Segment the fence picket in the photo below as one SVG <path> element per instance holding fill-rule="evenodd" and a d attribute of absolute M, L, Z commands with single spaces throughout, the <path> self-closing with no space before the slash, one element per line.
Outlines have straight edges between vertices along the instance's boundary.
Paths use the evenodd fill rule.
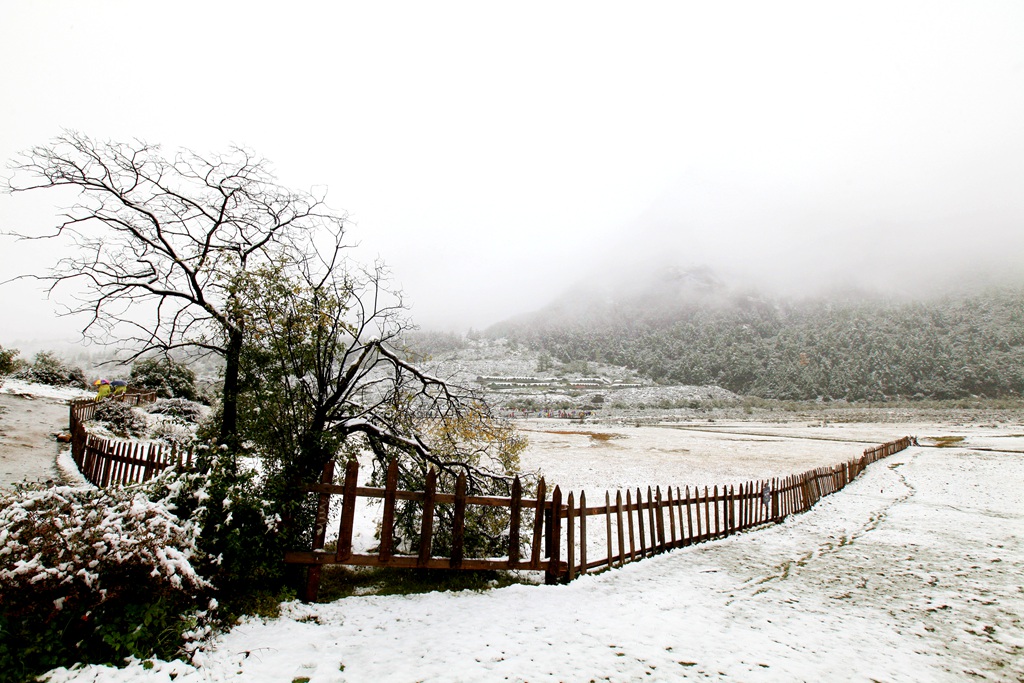
<path fill-rule="evenodd" d="M 321 551 L 325 545 L 327 526 L 329 521 L 330 503 L 330 493 L 321 492 L 318 496 L 317 503 L 317 511 L 314 523 L 312 546 L 313 551 Z M 317 601 L 322 573 L 322 569 L 318 564 L 310 567 L 308 571 L 304 599 L 308 602 Z M 320 484 L 332 484 L 336 462 L 332 459 L 327 462 L 322 470 Z M 154 456 L 154 451 L 150 449 L 150 456 Z"/>
<path fill-rule="evenodd" d="M 574 522 L 575 518 L 574 495 L 571 490 L 567 499 L 566 537 L 567 539 L 566 549 L 567 559 L 567 575 L 570 582 L 575 578 L 577 569 L 575 563 L 575 527 Z"/>
<path fill-rule="evenodd" d="M 611 511 L 610 493 L 606 490 L 605 499 L 605 512 L 606 534 L 607 565 L 610 569 L 613 565 L 614 554 L 612 544 Z"/>
<path fill-rule="evenodd" d="M 521 516 L 522 494 L 522 485 L 518 475 L 514 478 L 511 491 L 510 508 L 510 517 L 509 550 L 508 552 L 509 560 L 508 564 L 509 568 L 514 568 L 519 561 L 520 557 L 520 532 Z"/>
<path fill-rule="evenodd" d="M 637 507 L 638 527 L 640 542 L 639 555 L 642 559 L 646 554 L 646 543 L 645 524 L 641 492 L 640 488 L 637 488 Z"/>
<path fill-rule="evenodd" d="M 693 508 L 693 501 L 691 498 L 689 485 L 685 486 L 686 506 L 686 510 L 687 530 L 688 534 L 687 541 L 687 546 L 695 542 L 694 531 Z M 698 517 L 698 526 L 699 524 L 699 515 Z"/>
<path fill-rule="evenodd" d="M 458 569 L 462 567 L 464 550 L 465 516 L 467 485 L 465 472 L 460 472 L 457 478 L 456 485 L 452 529 L 452 546 L 449 564 L 452 569 Z M 556 534 L 556 539 L 561 538 Z"/>
<path fill-rule="evenodd" d="M 648 485 L 647 498 L 647 506 L 650 535 L 650 550 L 652 555 L 657 554 L 659 544 L 661 539 L 658 533 L 658 525 L 655 519 L 655 509 L 653 493 L 651 487 Z"/>
<path fill-rule="evenodd" d="M 587 573 L 588 568 L 587 557 L 587 533 L 586 522 L 587 518 L 586 509 L 586 500 L 585 491 L 581 491 L 580 498 L 580 573 Z"/>
<path fill-rule="evenodd" d="M 704 540 L 712 537 L 711 528 L 711 511 L 710 494 L 708 486 L 705 484 L 704 499 L 704 513 L 705 517 L 704 536 Z"/>
<path fill-rule="evenodd" d="M 536 504 L 534 511 L 534 526 L 531 552 L 530 569 L 540 569 L 540 562 L 541 548 L 544 514 L 544 501 L 546 494 L 546 487 L 544 478 L 541 478 L 538 483 Z"/>
<path fill-rule="evenodd" d="M 549 562 L 545 577 L 545 584 L 552 585 L 557 583 L 560 572 L 561 525 L 561 517 L 559 513 L 562 502 L 562 496 L 560 487 L 556 485 L 552 497 L 552 525 L 554 541 L 549 554 Z"/>
<path fill-rule="evenodd" d="M 626 495 L 626 506 L 629 546 L 630 560 L 631 562 L 636 560 L 636 556 L 635 537 L 633 525 L 633 507 L 630 490 L 627 488 Z"/>
<path fill-rule="evenodd" d="M 395 510 L 398 478 L 398 461 L 393 458 L 388 465 L 385 480 L 385 489 L 380 536 L 380 543 L 378 551 L 378 557 L 381 563 L 386 565 L 392 557 L 393 550 Z"/>
<path fill-rule="evenodd" d="M 665 551 L 666 545 L 665 525 L 664 522 L 662 493 L 658 485 L 655 490 L 655 509 L 656 513 L 657 545 L 656 552 L 660 553 Z"/>
<path fill-rule="evenodd" d="M 336 562 L 343 562 L 349 559 L 352 553 L 352 540 L 356 500 L 356 493 L 359 465 L 357 460 L 353 459 L 347 462 L 343 490 L 342 513 L 339 528 L 339 534 L 336 553 Z"/>
<path fill-rule="evenodd" d="M 437 471 L 431 466 L 426 476 L 421 522 L 420 545 L 417 560 L 417 567 L 426 567 L 432 555 L 433 523 L 434 519 L 437 476 Z M 339 553 L 341 542 L 339 538 Z M 349 546 L 352 539 L 349 538 Z"/>
<path fill-rule="evenodd" d="M 616 496 L 616 520 L 617 530 L 618 552 L 618 561 L 620 567 L 625 563 L 625 544 L 623 524 L 623 503 L 621 491 L 617 491 Z"/>
<path fill-rule="evenodd" d="M 719 501 L 718 488 L 716 484 L 714 487 L 714 503 L 715 525 L 715 537 L 719 537 L 721 531 L 720 527 L 719 510 Z"/>
<path fill-rule="evenodd" d="M 671 487 L 667 487 L 667 509 L 669 518 L 670 534 L 670 543 L 669 547 L 674 548 L 677 544 L 675 516 L 675 506 Z"/>

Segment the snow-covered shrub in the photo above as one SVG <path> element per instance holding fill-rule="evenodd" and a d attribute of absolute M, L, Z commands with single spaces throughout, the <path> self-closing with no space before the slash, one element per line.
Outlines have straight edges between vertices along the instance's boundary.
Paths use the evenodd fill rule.
<path fill-rule="evenodd" d="M 160 420 L 151 424 L 149 428 L 149 435 L 152 439 L 169 444 L 176 444 L 177 446 L 186 448 L 195 442 L 195 430 L 190 426 L 173 418 L 166 420 Z"/>
<path fill-rule="evenodd" d="M 51 352 L 41 351 L 34 356 L 33 363 L 24 365 L 16 374 L 17 378 L 27 381 L 55 386 L 71 386 L 84 388 L 88 386 L 84 373 L 81 368 L 70 366 Z"/>
<path fill-rule="evenodd" d="M 200 403 L 183 398 L 171 398 L 169 399 L 160 399 L 150 406 L 147 411 L 151 414 L 164 415 L 175 417 L 188 424 L 199 424 L 205 416 L 204 406 Z"/>
<path fill-rule="evenodd" d="M 195 373 L 185 364 L 166 357 L 158 357 L 139 360 L 133 364 L 130 373 L 129 381 L 131 386 L 154 390 L 159 398 L 171 398 L 178 397 L 191 400 L 198 398 Z"/>
<path fill-rule="evenodd" d="M 94 417 L 95 421 L 105 423 L 108 430 L 118 436 L 124 437 L 144 435 L 148 428 L 148 424 L 144 416 L 125 403 L 117 401 L 108 400 L 101 403 L 97 406 Z"/>
<path fill-rule="evenodd" d="M 120 662 L 126 657 L 173 656 L 184 647 L 184 633 L 196 630 L 198 616 L 191 608 L 197 595 L 212 588 L 193 565 L 199 556 L 191 524 L 181 522 L 163 503 L 150 501 L 140 489 L 100 489 L 28 485 L 0 497 L 0 647 L 0 681 L 24 680 L 33 674 L 73 662 Z"/>
<path fill-rule="evenodd" d="M 17 369 L 18 363 L 17 357 L 20 352 L 16 349 L 5 349 L 0 345 L 0 378 L 11 374 Z"/>
<path fill-rule="evenodd" d="M 285 550 L 280 532 L 282 516 L 288 511 L 278 510 L 274 502 L 281 497 L 273 491 L 274 485 L 255 467 L 225 449 L 201 447 L 196 452 L 195 468 L 188 471 L 168 471 L 145 485 L 151 499 L 160 501 L 183 519 L 188 519 L 199 549 L 208 558 L 201 571 L 217 588 L 220 600 L 227 610 L 246 611 L 236 604 L 261 591 L 278 591 L 284 571 L 282 559 Z"/>

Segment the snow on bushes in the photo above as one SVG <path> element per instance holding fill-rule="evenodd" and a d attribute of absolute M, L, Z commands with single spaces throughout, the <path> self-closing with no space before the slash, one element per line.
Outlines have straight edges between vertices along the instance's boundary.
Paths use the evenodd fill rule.
<path fill-rule="evenodd" d="M 184 649 L 189 639 L 203 637 L 209 630 L 206 613 L 194 610 L 196 596 L 213 588 L 193 564 L 201 557 L 191 525 L 178 519 L 164 503 L 150 501 L 140 489 L 107 489 L 26 485 L 0 494 L 0 637 L 0 682 L 23 680 L 48 669 L 77 662 L 115 663 L 131 656 L 145 657 L 155 653 L 169 658 Z"/>
<path fill-rule="evenodd" d="M 138 437 L 145 434 L 149 426 L 144 414 L 125 403 L 116 401 L 103 401 L 96 407 L 94 421 L 105 423 L 108 430 L 116 436 L 125 437 Z"/>
<path fill-rule="evenodd" d="M 191 565 L 197 547 L 190 530 L 163 506 L 130 489 L 100 489 L 67 487 L 41 488 L 27 486 L 3 498 L 0 513 L 0 592 L 6 605 L 10 593 L 28 589 L 39 595 L 50 595 L 55 609 L 61 610 L 66 601 L 102 601 L 115 596 L 118 590 L 117 579 L 133 574 L 146 575 L 156 584 L 186 592 L 207 588 L 208 584 Z"/>
<path fill-rule="evenodd" d="M 182 398 L 171 398 L 169 399 L 159 399 L 149 407 L 147 412 L 156 415 L 163 415 L 175 418 L 187 424 L 199 424 L 206 415 L 206 409 L 201 403 Z"/>

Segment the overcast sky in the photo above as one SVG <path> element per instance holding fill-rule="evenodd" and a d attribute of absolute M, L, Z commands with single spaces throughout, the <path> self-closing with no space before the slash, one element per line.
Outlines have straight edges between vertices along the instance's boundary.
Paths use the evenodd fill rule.
<path fill-rule="evenodd" d="M 327 186 L 330 205 L 348 211 L 366 259 L 381 255 L 403 287 L 416 320 L 428 327 L 479 328 L 540 306 L 572 284 L 617 260 L 632 265 L 656 258 L 686 266 L 707 264 L 721 272 L 798 291 L 811 284 L 879 282 L 898 289 L 931 282 L 931 274 L 955 269 L 1022 274 L 1024 259 L 1024 6 L 1023 2 L 885 2 L 451 3 L 107 2 L 0 2 L 0 159 L 74 129 L 99 139 L 135 139 L 209 152 L 242 143 L 271 160 L 282 184 L 299 188 Z M 43 299 L 36 285 L 0 288 L 0 344 L 37 336 L 74 338 L 74 325 L 53 319 L 54 302 Z M 46 193 L 32 198 L 0 196 L 0 230 L 53 224 L 57 207 Z M 42 268 L 51 250 L 0 242 L 0 267 L 7 275 Z"/>

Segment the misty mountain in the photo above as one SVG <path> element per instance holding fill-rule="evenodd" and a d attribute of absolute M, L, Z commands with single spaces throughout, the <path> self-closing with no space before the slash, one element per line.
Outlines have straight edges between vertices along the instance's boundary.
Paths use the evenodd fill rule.
<path fill-rule="evenodd" d="M 714 384 L 737 393 L 782 399 L 814 399 L 877 400 L 896 397 L 949 399 L 971 396 L 996 397 L 1019 396 L 1024 392 L 1024 289 L 1007 288 L 946 295 L 925 300 L 895 300 L 852 290 L 806 299 L 783 298 L 756 291 L 732 289 L 709 270 L 668 268 L 615 283 L 610 277 L 601 285 L 575 288 L 538 311 L 488 328 L 487 336 L 511 338 L 564 362 L 583 360 L 625 366 L 658 382 L 669 384 Z"/>
<path fill-rule="evenodd" d="M 527 335 L 545 330 L 562 331 L 567 329 L 596 330 L 636 329 L 664 326 L 703 308 L 720 307 L 729 303 L 729 292 L 725 284 L 708 267 L 684 268 L 671 266 L 625 273 L 610 273 L 576 285 L 537 311 L 515 317 L 487 329 L 486 334 L 492 337 L 519 337 L 527 330 Z"/>

